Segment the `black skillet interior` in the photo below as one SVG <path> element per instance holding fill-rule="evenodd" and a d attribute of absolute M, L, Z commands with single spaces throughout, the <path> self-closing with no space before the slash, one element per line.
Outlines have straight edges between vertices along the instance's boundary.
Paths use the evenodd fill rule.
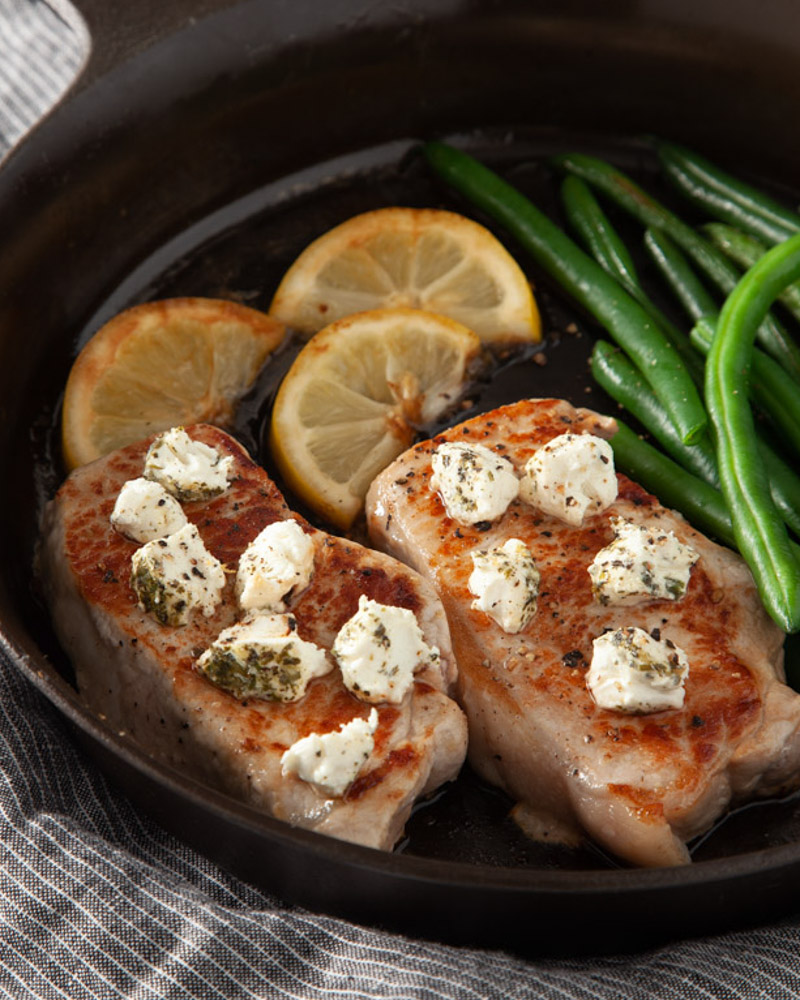
<path fill-rule="evenodd" d="M 3 495 L 1 604 L 6 648 L 37 685 L 63 709 L 91 754 L 166 826 L 242 876 L 310 907 L 431 936 L 536 949 L 563 946 L 564 931 L 593 926 L 592 948 L 621 948 L 655 938 L 756 921 L 791 906 L 800 875 L 800 810 L 793 800 L 740 810 L 694 847 L 696 864 L 687 871 L 637 872 L 618 869 L 595 850 L 544 849 L 525 840 L 506 817 L 508 802 L 469 774 L 416 812 L 399 852 L 389 857 L 283 827 L 154 765 L 83 713 L 32 586 L 31 562 L 38 507 L 58 483 L 57 428 L 59 393 L 75 351 L 102 322 L 127 304 L 170 295 L 220 295 L 265 308 L 284 268 L 313 237 L 357 211 L 394 204 L 464 208 L 433 181 L 414 150 L 420 137 L 453 136 L 503 171 L 557 218 L 558 206 L 547 154 L 577 148 L 606 155 L 664 195 L 639 132 L 652 131 L 690 142 L 782 192 L 800 154 L 788 141 L 800 102 L 800 85 L 784 68 L 800 45 L 800 29 L 774 44 L 792 4 L 776 4 L 767 30 L 747 24 L 747 4 L 727 5 L 724 31 L 713 4 L 646 16 L 632 3 L 606 4 L 599 16 L 591 3 L 413 3 L 398 11 L 375 11 L 369 3 L 203 3 L 189 22 L 182 3 L 165 13 L 143 0 L 125 34 L 101 0 L 83 0 L 96 47 L 79 89 L 0 171 L 0 212 L 6 220 L 0 270 L 0 377 L 5 415 L 0 432 L 3 459 L 16 473 Z M 526 395 L 556 395 L 612 413 L 612 403 L 593 387 L 585 362 L 595 329 L 531 268 L 544 316 L 546 364 L 512 365 L 474 393 L 476 411 Z M 242 410 L 238 433 L 270 466 L 262 434 L 271 392 L 292 348 L 281 355 Z M 160 39 L 148 17 L 162 17 Z M 567 947 L 585 951 L 572 933 Z"/>

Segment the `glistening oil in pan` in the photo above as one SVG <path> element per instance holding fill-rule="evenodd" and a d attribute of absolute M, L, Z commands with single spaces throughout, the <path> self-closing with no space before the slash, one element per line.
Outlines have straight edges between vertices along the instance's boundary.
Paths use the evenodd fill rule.
<path fill-rule="evenodd" d="M 265 311 L 286 268 L 313 239 L 355 214 L 386 206 L 441 207 L 475 216 L 471 209 L 443 189 L 429 173 L 412 140 L 361 151 L 270 184 L 186 228 L 130 273 L 97 309 L 83 336 L 84 341 L 112 315 L 133 304 L 159 298 L 194 295 L 232 299 Z M 543 324 L 543 342 L 519 356 L 501 357 L 440 426 L 424 429 L 428 432 L 523 397 L 558 397 L 614 415 L 618 407 L 593 383 L 587 362 L 595 337 L 601 332 L 586 315 L 578 312 L 503 232 L 477 217 L 503 240 L 526 272 L 535 289 Z M 614 864 L 592 847 L 566 848 L 527 839 L 509 816 L 513 803 L 501 792 L 486 785 L 467 769 L 458 781 L 415 809 L 401 850 L 405 853 L 493 866 L 590 870 Z M 650 155 L 639 143 L 524 131 L 460 137 L 480 158 L 497 167 L 562 226 L 557 179 L 547 165 L 548 154 L 576 149 L 607 157 L 638 178 L 666 202 L 672 197 L 658 182 Z M 800 807 L 793 801 L 746 808 L 719 823 L 695 848 L 697 858 L 722 857 L 800 838 Z M 275 355 L 239 411 L 235 433 L 281 485 L 270 458 L 265 432 L 274 395 L 302 342 L 291 336 Z M 629 221 L 609 211 L 615 223 L 634 249 L 640 236 Z M 668 312 L 672 306 L 657 283 L 647 287 Z M 647 263 L 635 249 L 645 283 L 649 281 Z M 288 494 L 289 503 L 305 515 L 311 515 Z"/>

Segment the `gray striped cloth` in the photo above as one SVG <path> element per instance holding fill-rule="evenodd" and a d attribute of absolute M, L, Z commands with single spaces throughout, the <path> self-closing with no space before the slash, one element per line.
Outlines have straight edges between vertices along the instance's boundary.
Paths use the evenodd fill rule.
<path fill-rule="evenodd" d="M 0 662 L 0 991 L 1 997 L 88 998 L 235 1000 L 240 997 L 291 998 L 416 998 L 474 1000 L 493 998 L 551 998 L 583 1000 L 630 998 L 800 998 L 800 918 L 755 931 L 671 945 L 642 954 L 592 959 L 529 962 L 503 952 L 459 949 L 396 936 L 305 912 L 229 876 L 138 813 L 78 751 L 57 712 L 8 663 Z M 81 65 L 87 42 L 79 23 L 67 6 L 33 0 L 0 0 L 0 153 L 10 148 L 57 98 Z"/>

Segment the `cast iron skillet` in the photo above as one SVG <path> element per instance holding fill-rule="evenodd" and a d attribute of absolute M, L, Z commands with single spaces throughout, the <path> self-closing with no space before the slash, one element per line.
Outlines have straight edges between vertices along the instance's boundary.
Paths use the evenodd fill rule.
<path fill-rule="evenodd" d="M 450 204 L 412 156 L 415 139 L 456 134 L 545 199 L 549 182 L 536 156 L 575 145 L 610 153 L 631 170 L 647 170 L 647 156 L 631 137 L 646 129 L 684 141 L 781 188 L 800 168 L 794 125 L 800 111 L 800 33 L 793 2 L 655 3 L 595 2 L 467 2 L 432 0 L 393 4 L 303 0 L 179 2 L 80 0 L 94 41 L 91 56 L 77 87 L 0 169 L 0 410 L 0 463 L 14 475 L 3 484 L 0 529 L 2 649 L 61 711 L 88 752 L 134 801 L 170 830 L 240 876 L 306 907 L 422 936 L 532 951 L 629 949 L 649 942 L 758 922 L 791 909 L 800 884 L 800 834 L 793 802 L 759 807 L 753 821 L 737 816 L 697 849 L 693 867 L 656 871 L 621 870 L 591 851 L 565 857 L 520 842 L 503 819 L 507 804 L 468 776 L 413 818 L 405 848 L 391 856 L 288 828 L 158 765 L 84 711 L 37 600 L 31 569 L 37 510 L 61 474 L 52 450 L 60 389 L 79 344 L 115 310 L 163 294 L 231 294 L 265 306 L 278 275 L 309 238 L 355 211 L 391 203 Z M 584 365 L 588 337 L 548 339 L 549 366 L 517 369 L 485 393 L 478 406 L 522 394 L 560 394 L 607 409 L 609 401 L 589 394 Z M 544 284 L 542 294 L 548 328 L 563 329 L 572 316 Z M 256 449 L 264 403 L 256 401 L 240 431 Z"/>

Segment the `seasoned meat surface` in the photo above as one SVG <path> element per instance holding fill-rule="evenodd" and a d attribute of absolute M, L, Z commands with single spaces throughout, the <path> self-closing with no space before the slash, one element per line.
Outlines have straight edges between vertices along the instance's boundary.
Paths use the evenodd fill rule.
<path fill-rule="evenodd" d="M 566 432 L 612 436 L 614 421 L 558 400 L 526 400 L 477 417 L 407 451 L 373 482 L 366 502 L 373 543 L 422 572 L 437 588 L 446 609 L 459 670 L 458 697 L 470 720 L 469 761 L 483 777 L 506 790 L 519 804 L 515 811 L 520 824 L 535 837 L 571 841 L 585 833 L 616 856 L 638 865 L 674 865 L 689 861 L 686 841 L 706 830 L 733 803 L 755 795 L 774 795 L 800 784 L 800 697 L 783 683 L 783 634 L 764 612 L 747 567 L 736 554 L 711 542 L 621 473 L 617 501 L 575 528 L 516 499 L 500 519 L 469 527 L 449 519 L 439 495 L 430 486 L 432 451 L 444 441 L 478 442 L 509 458 L 519 474 L 537 447 Z M 604 631 L 633 625 L 672 641 L 686 651 L 690 665 L 684 708 L 637 715 L 598 708 L 584 681 L 593 652 L 592 641 Z M 680 601 L 656 600 L 628 607 L 604 606 L 594 599 L 587 568 L 598 551 L 613 541 L 612 518 L 620 517 L 670 531 L 700 554 L 685 595 Z M 521 538 L 531 549 L 541 575 L 538 609 L 529 624 L 518 634 L 507 634 L 486 613 L 474 609 L 468 585 L 474 550 L 496 547 L 510 537 Z"/>
<path fill-rule="evenodd" d="M 113 530 L 108 519 L 122 484 L 140 475 L 148 442 L 130 446 L 72 473 L 46 511 L 40 554 L 40 575 L 61 642 L 75 664 L 79 688 L 88 705 L 114 729 L 129 734 L 152 755 L 283 820 L 345 840 L 388 850 L 398 841 L 414 801 L 457 775 L 467 750 L 464 715 L 448 695 L 456 674 L 445 615 L 431 584 L 392 558 L 315 529 L 289 510 L 278 489 L 232 438 L 210 425 L 188 428 L 190 436 L 233 456 L 235 475 L 226 492 L 210 500 L 183 504 L 210 552 L 225 564 L 228 577 L 221 603 L 210 618 L 196 612 L 185 627 L 164 626 L 140 609 L 130 583 L 131 557 L 138 545 Z M 292 704 L 255 699 L 239 701 L 197 672 L 196 660 L 220 632 L 241 618 L 234 595 L 235 570 L 242 551 L 267 524 L 292 516 L 313 539 L 316 566 L 309 587 L 288 603 L 300 637 L 329 649 L 340 627 L 357 609 L 360 594 L 414 611 L 427 642 L 441 650 L 440 662 L 423 666 L 401 704 L 377 704 L 379 718 L 373 752 L 343 798 L 326 797 L 298 777 L 281 775 L 281 757 L 291 744 L 312 732 L 326 733 L 355 718 L 368 718 L 371 706 L 356 699 L 344 686 L 338 667 L 311 681 L 304 698 Z"/>

